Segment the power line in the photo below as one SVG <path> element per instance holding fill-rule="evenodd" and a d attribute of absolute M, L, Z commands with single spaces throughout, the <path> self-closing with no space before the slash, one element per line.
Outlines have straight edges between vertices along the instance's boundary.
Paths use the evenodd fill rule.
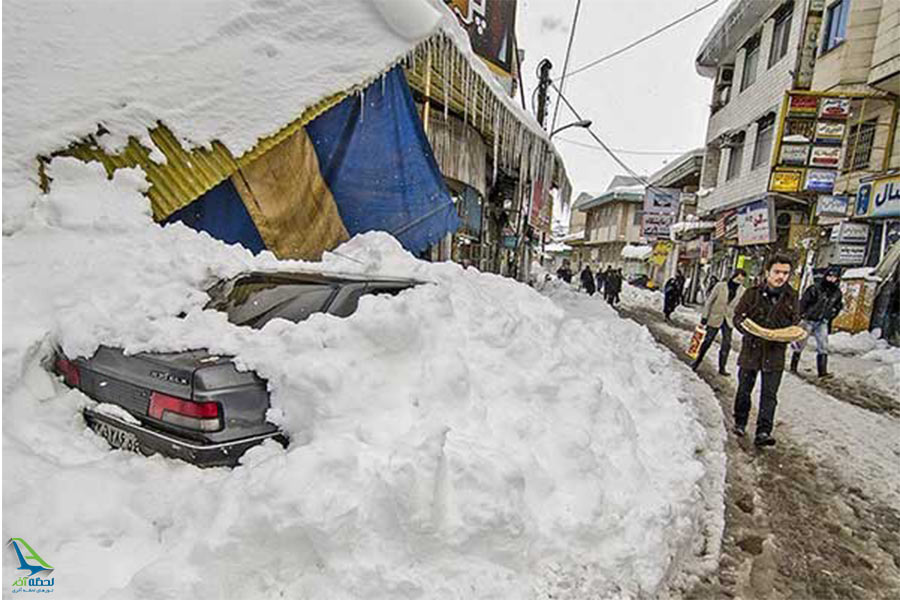
<path fill-rule="evenodd" d="M 686 20 L 719 2 L 719 0 L 711 0 L 711 1 L 674 21 L 633 42 L 613 52 L 587 64 L 572 71 L 568 76 L 570 77 L 617 56 L 656 36 Z M 556 81 L 561 81 L 562 79 Z"/>
<path fill-rule="evenodd" d="M 569 62 L 571 49 L 574 39 L 579 14 L 580 10 L 581 0 L 577 0 L 575 11 L 573 18 L 573 22 L 567 46 L 562 75 L 560 79 L 560 89 L 564 88 L 565 79 Z M 554 131 L 559 107 L 559 99 L 557 99 L 553 117 L 549 131 Z"/>
<path fill-rule="evenodd" d="M 632 150 L 613 148 L 612 150 L 618 153 L 623 154 L 657 156 L 675 156 L 683 154 L 683 151 L 650 151 Z M 580 142 L 563 137 L 555 136 L 553 140 L 560 141 L 590 149 L 602 151 L 604 149 L 596 145 Z"/>
<path fill-rule="evenodd" d="M 650 183 L 646 176 L 639 174 L 618 157 L 616 153 L 600 138 L 596 134 L 591 127 L 585 127 L 587 131 L 609 156 L 630 175 L 642 183 L 647 187 L 668 196 L 668 192 Z M 556 91 L 558 96 L 578 120 L 583 120 L 583 118 L 572 105 L 555 84 L 551 80 L 550 84 Z"/>

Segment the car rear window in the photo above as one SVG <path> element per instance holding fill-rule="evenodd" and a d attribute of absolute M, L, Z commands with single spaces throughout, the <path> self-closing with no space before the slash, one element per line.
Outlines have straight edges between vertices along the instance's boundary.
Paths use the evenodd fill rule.
<path fill-rule="evenodd" d="M 273 318 L 282 318 L 297 322 L 304 320 L 314 313 L 324 311 L 330 299 L 336 290 L 336 286 L 326 284 L 289 282 L 256 278 L 249 278 L 235 282 L 227 294 L 221 295 L 211 291 L 213 298 L 207 307 L 227 313 L 229 321 L 235 324 L 260 328 Z"/>

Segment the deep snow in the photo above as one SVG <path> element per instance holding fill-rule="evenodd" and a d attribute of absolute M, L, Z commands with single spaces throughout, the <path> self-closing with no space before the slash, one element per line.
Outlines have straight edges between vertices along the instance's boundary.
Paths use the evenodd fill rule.
<path fill-rule="evenodd" d="M 4 309 L 3 314 L 3 536 L 25 538 L 53 565 L 58 593 L 80 598 L 287 597 L 369 598 L 436 597 L 626 597 L 666 590 L 715 565 L 721 532 L 724 461 L 721 425 L 698 405 L 691 381 L 644 329 L 620 319 L 602 303 L 553 285 L 542 295 L 523 284 L 456 265 L 418 262 L 384 233 L 358 236 L 316 265 L 257 257 L 176 224 L 162 228 L 152 223 L 140 176 L 126 171 L 107 183 L 99 166 L 55 160 L 52 175 L 63 183 L 35 205 L 21 231 L 3 238 Z M 181 462 L 112 451 L 84 425 L 78 410 L 90 400 L 66 388 L 39 365 L 53 343 L 71 354 L 89 355 L 100 343 L 135 351 L 207 347 L 268 378 L 273 400 L 272 415 L 293 437 L 287 451 L 273 443 L 250 451 L 240 468 L 201 470 Z M 205 285 L 248 268 L 309 269 L 411 276 L 432 282 L 391 298 L 367 297 L 347 320 L 318 314 L 300 325 L 277 320 L 258 331 L 231 326 L 220 313 L 203 310 Z M 5 552 L 7 573 L 15 565 Z"/>

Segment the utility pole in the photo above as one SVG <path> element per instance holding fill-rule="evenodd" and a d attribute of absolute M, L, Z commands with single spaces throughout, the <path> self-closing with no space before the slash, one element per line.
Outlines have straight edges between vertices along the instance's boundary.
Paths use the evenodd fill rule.
<path fill-rule="evenodd" d="M 537 119 L 540 125 L 544 128 L 547 114 L 547 91 L 550 84 L 550 78 L 549 74 L 552 67 L 550 60 L 545 58 L 538 64 L 539 80 L 537 94 L 538 94 L 537 113 Z"/>

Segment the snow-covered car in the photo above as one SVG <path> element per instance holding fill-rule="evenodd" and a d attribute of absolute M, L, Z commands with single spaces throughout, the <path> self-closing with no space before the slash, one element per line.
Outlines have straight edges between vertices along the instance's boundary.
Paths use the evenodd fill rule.
<path fill-rule="evenodd" d="M 238 370 L 230 357 L 214 355 L 203 349 L 171 353 L 140 353 L 127 356 L 122 349 L 101 346 L 91 358 L 70 358 L 57 351 L 50 366 L 66 382 L 100 404 L 84 409 L 86 423 L 114 447 L 149 455 L 158 453 L 202 466 L 234 465 L 246 450 L 270 438 L 286 444 L 286 436 L 265 418 L 270 405 L 266 381 L 253 372 Z M 407 279 L 357 278 L 322 274 L 254 272 L 221 281 L 208 290 L 210 300 L 205 308 L 225 312 L 233 325 L 260 328 L 276 317 L 298 323 L 316 312 L 345 317 L 353 313 L 363 295 L 396 294 L 422 282 Z"/>

